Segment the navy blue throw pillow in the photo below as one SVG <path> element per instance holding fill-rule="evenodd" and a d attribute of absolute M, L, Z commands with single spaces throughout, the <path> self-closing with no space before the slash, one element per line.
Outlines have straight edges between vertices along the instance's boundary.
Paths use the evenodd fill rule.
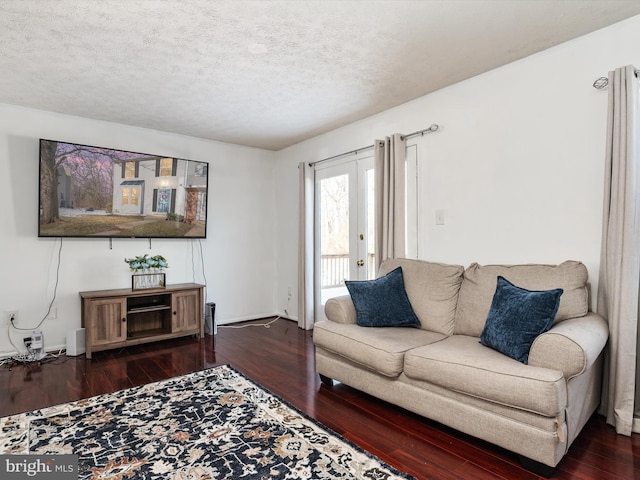
<path fill-rule="evenodd" d="M 480 339 L 481 343 L 523 363 L 527 365 L 530 348 L 536 337 L 550 329 L 553 323 L 558 310 L 563 289 L 560 288 L 546 291 L 532 291 L 524 289 L 512 284 L 502 276 L 498 276 L 496 289 L 488 316 Z"/>
<path fill-rule="evenodd" d="M 357 325 L 365 327 L 420 327 L 420 322 L 411 305 L 405 289 L 403 277 L 402 268 L 398 267 L 384 276 L 373 280 L 365 281 L 345 281 L 355 307 L 357 316 Z"/>

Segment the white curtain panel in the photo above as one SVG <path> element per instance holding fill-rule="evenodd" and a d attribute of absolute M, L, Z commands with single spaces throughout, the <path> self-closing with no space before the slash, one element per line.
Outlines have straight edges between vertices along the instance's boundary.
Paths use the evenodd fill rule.
<path fill-rule="evenodd" d="M 314 220 L 314 170 L 305 162 L 300 162 L 299 167 L 299 219 L 298 252 L 298 327 L 307 330 L 313 328 L 314 320 Z"/>
<path fill-rule="evenodd" d="M 405 163 L 406 159 L 405 142 L 400 134 L 395 134 L 391 137 L 387 137 L 383 140 L 375 140 L 374 145 L 375 191 L 375 219 L 376 231 L 375 254 L 375 266 L 377 271 L 382 262 L 389 258 L 405 258 L 406 231 L 405 222 Z"/>
<path fill-rule="evenodd" d="M 630 435 L 634 428 L 634 410 L 640 406 L 636 397 L 638 333 L 640 282 L 640 129 L 638 101 L 639 86 L 634 67 L 626 66 L 609 73 L 609 93 L 602 244 L 598 293 L 598 313 L 608 319 L 610 336 L 606 354 L 602 400 L 600 411 L 619 434 Z"/>

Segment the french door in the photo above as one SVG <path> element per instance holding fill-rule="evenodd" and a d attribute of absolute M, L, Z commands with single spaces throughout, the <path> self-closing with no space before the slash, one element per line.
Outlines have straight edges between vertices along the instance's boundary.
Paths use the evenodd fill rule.
<path fill-rule="evenodd" d="M 141 193 L 141 187 L 137 185 L 133 185 L 131 186 L 127 186 L 121 187 L 121 212 L 128 214 L 138 214 L 142 212 L 142 208 L 141 201 L 142 198 Z"/>
<path fill-rule="evenodd" d="M 315 273 L 315 315 L 316 321 L 325 319 L 324 306 L 329 298 L 348 294 L 344 280 L 363 280 L 375 278 L 374 258 L 375 220 L 374 201 L 374 168 L 373 155 L 358 160 L 325 167 L 317 167 L 315 173 Z"/>

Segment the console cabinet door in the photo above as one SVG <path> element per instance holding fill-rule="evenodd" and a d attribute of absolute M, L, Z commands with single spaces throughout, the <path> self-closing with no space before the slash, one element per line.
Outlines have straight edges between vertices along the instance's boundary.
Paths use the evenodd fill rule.
<path fill-rule="evenodd" d="M 200 300 L 199 296 L 200 290 L 187 290 L 189 291 L 176 292 L 172 294 L 172 332 L 178 332 L 188 330 L 198 330 L 200 327 Z"/>
<path fill-rule="evenodd" d="M 90 301 L 88 318 L 89 326 L 87 330 L 90 334 L 90 340 L 92 345 L 103 345 L 127 340 L 126 302 L 126 298 L 107 298 L 105 299 L 96 299 Z"/>

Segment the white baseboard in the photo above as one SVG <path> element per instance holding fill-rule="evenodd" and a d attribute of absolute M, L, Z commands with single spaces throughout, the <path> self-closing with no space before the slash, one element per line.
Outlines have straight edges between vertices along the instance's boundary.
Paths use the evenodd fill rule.
<path fill-rule="evenodd" d="M 229 318 L 222 320 L 218 320 L 218 325 L 224 325 L 238 323 L 253 320 L 267 319 L 273 317 L 280 317 L 285 318 L 289 320 L 294 320 L 286 315 L 279 313 L 275 312 L 273 313 L 267 313 L 247 316 L 239 317 Z"/>
<path fill-rule="evenodd" d="M 218 325 L 224 325 L 237 323 L 254 320 L 266 319 L 272 317 L 280 317 L 287 320 L 292 321 L 297 323 L 297 317 L 284 314 L 286 313 L 277 313 L 267 313 L 240 317 L 230 318 L 218 321 Z M 45 345 L 45 351 L 48 353 L 56 353 L 67 348 L 65 343 L 61 345 Z M 8 351 L 10 352 L 0 352 L 0 360 L 18 355 L 27 352 Z"/>
<path fill-rule="evenodd" d="M 0 360 L 11 358 L 17 355 L 23 355 L 29 353 L 26 351 L 22 352 L 14 351 L 12 352 L 8 351 L 0 352 Z M 46 353 L 58 353 L 62 350 L 66 350 L 66 344 L 64 345 L 57 345 L 49 346 L 45 345 L 45 349 L 44 349 Z"/>

